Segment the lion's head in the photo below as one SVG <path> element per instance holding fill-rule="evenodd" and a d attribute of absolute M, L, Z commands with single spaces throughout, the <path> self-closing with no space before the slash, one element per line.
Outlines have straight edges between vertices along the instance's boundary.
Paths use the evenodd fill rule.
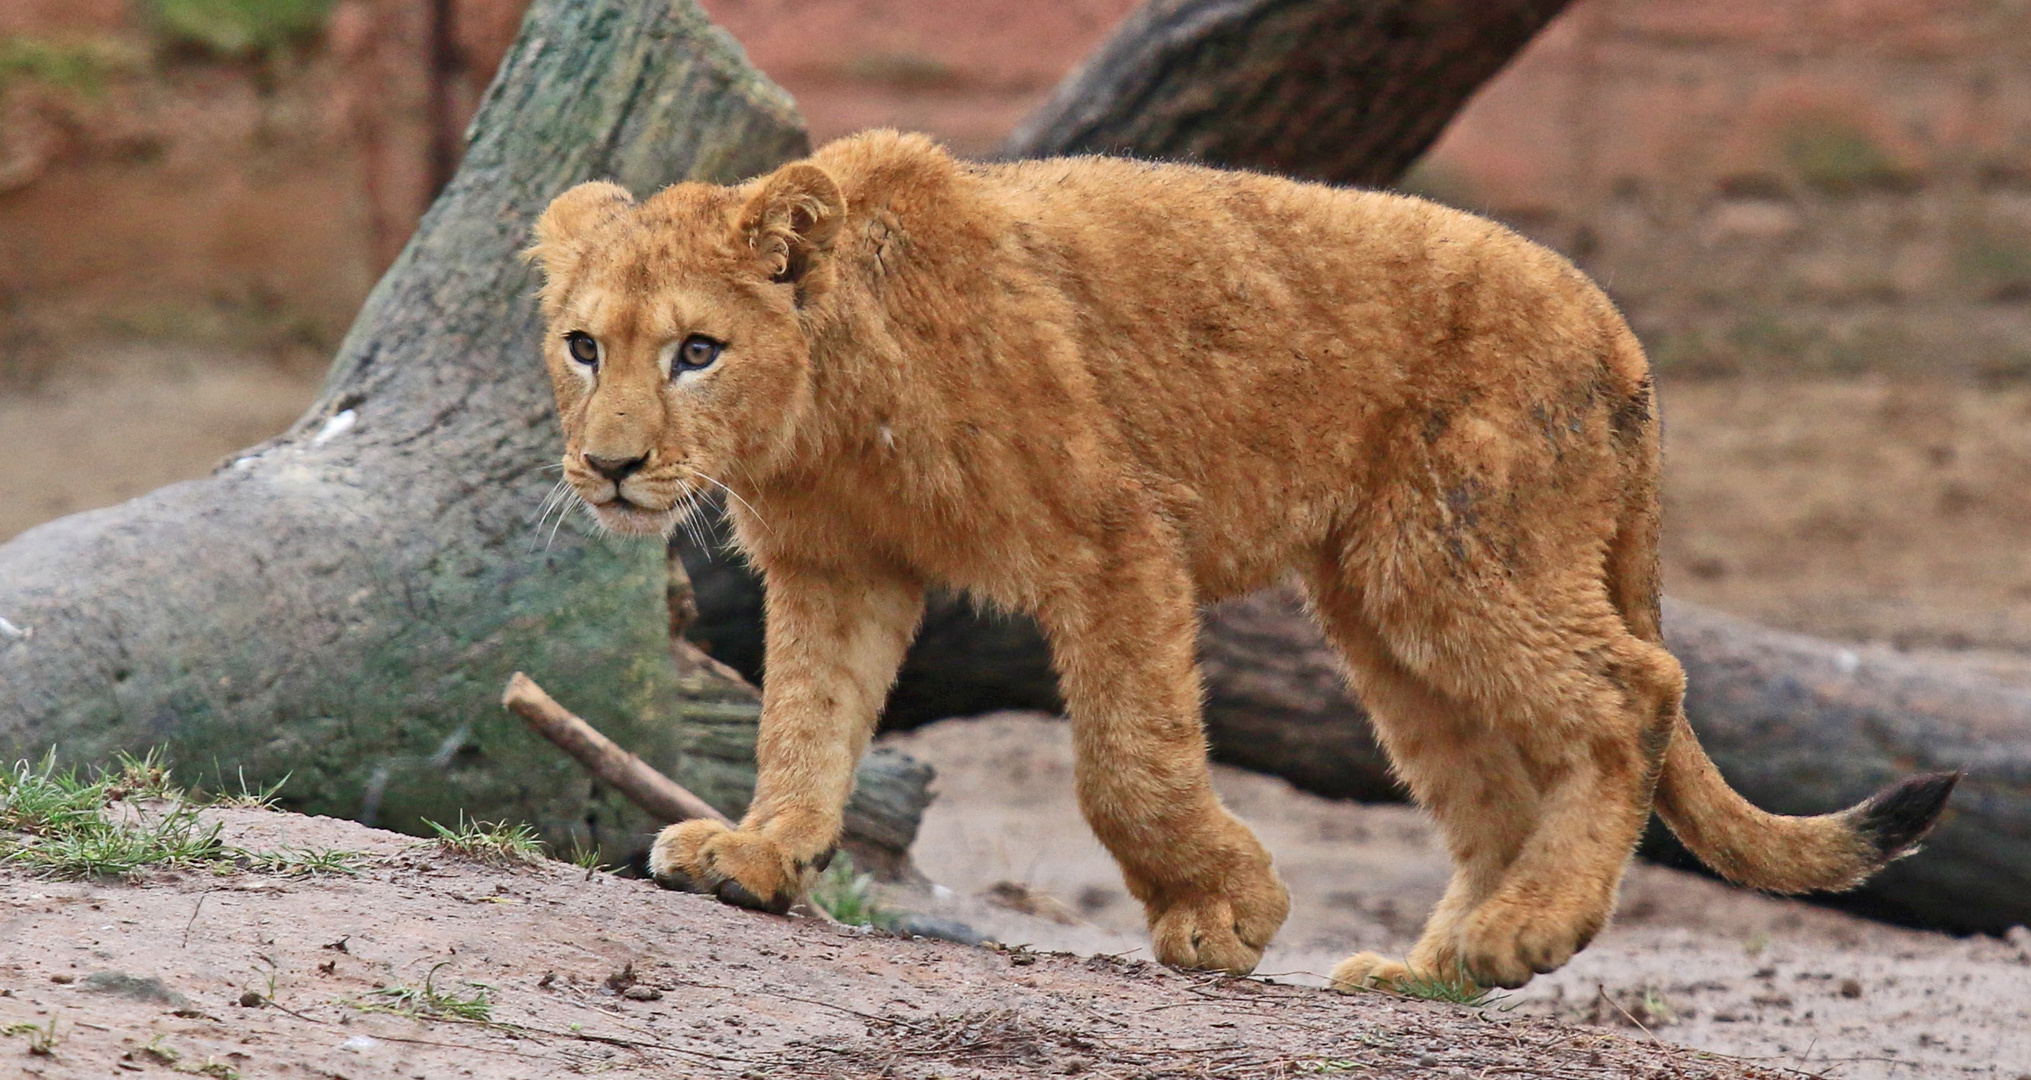
<path fill-rule="evenodd" d="M 540 303 L 548 323 L 543 349 L 566 439 L 563 475 L 604 526 L 619 532 L 645 535 L 669 533 L 698 497 L 726 484 L 729 467 L 750 475 L 787 451 L 811 405 L 812 383 L 808 314 L 832 281 L 828 249 L 846 210 L 839 186 L 825 170 L 798 162 L 742 187 L 677 184 L 640 203 L 612 183 L 584 183 L 558 196 L 539 219 L 529 256 L 545 274 Z"/>

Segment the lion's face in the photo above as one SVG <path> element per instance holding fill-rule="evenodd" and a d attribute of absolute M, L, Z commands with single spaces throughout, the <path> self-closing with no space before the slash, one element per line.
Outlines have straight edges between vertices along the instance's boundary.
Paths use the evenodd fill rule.
<path fill-rule="evenodd" d="M 532 255 L 546 275 L 541 299 L 548 324 L 543 349 L 566 439 L 563 476 L 604 526 L 620 533 L 667 535 L 702 495 L 744 486 L 787 450 L 811 404 L 811 358 L 800 310 L 814 302 L 828 279 L 825 248 L 843 210 L 836 184 L 815 167 L 794 165 L 742 189 L 688 183 L 671 188 L 638 205 L 612 184 L 583 184 L 556 199 L 538 223 Z"/>

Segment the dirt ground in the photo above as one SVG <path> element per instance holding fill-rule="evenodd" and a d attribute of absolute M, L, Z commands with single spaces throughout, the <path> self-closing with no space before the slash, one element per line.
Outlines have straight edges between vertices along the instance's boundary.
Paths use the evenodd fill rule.
<path fill-rule="evenodd" d="M 63 353 L 31 387 L 0 379 L 0 541 L 48 519 L 119 502 L 176 481 L 202 476 L 228 454 L 279 433 L 308 406 L 324 367 L 303 357 L 234 351 L 200 345 L 126 344 L 47 346 Z"/>
<path fill-rule="evenodd" d="M 1961 939 L 1900 929 L 1793 901 L 1755 895 L 1696 875 L 1638 863 L 1631 867 L 1615 923 L 1566 967 L 1492 1003 L 1506 1015 L 1553 1017 L 1842 1080 L 2031 1076 L 2031 936 Z M 1068 726 L 1047 716 L 1004 714 L 938 724 L 888 740 L 938 769 L 937 792 L 915 849 L 920 868 L 942 888 L 907 893 L 901 902 L 956 917 L 1007 943 L 1134 957 L 1149 955 L 1139 907 L 1125 894 L 1112 861 L 1080 822 L 1074 803 Z M 1409 807 L 1332 802 L 1295 791 L 1278 779 L 1219 766 L 1215 783 L 1227 804 L 1261 833 L 1294 897 L 1292 915 L 1259 970 L 1302 985 L 1325 985 L 1324 973 L 1347 954 L 1364 949 L 1402 955 L 1447 881 L 1448 861 L 1429 819 Z"/>
<path fill-rule="evenodd" d="M 1752 378 L 1659 381 L 1666 436 L 1665 586 L 1668 593 L 1778 626 L 1840 640 L 1881 643 L 1916 652 L 1947 656 L 2020 681 L 2031 678 L 2031 384 L 1990 385 L 1867 378 L 1817 379 Z"/>
<path fill-rule="evenodd" d="M 303 878 L 251 873 L 151 873 L 134 882 L 55 883 L 0 869 L 0 1075 L 61 1078 L 180 1073 L 215 1077 L 506 1078 L 588 1074 L 768 1077 L 1282 1077 L 1322 1074 L 1356 1077 L 1770 1078 L 1782 1070 L 1500 1010 L 1335 994 L 1277 983 L 1187 976 L 1132 959 L 1042 954 L 893 938 L 814 921 L 763 916 L 553 861 L 526 867 L 493 866 L 442 853 L 430 844 L 344 822 L 254 810 L 224 810 L 225 842 L 250 851 L 347 849 L 373 857 L 356 875 Z M 486 1017 L 432 1018 L 404 1005 L 426 987 L 437 1001 L 487 999 Z"/>

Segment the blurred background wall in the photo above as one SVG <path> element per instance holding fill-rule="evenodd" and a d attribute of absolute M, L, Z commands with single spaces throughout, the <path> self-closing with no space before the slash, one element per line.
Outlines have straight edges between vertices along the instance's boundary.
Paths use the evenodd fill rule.
<path fill-rule="evenodd" d="M 2031 187 L 2031 0 L 1580 0 L 1485 90 L 1405 182 L 1407 188 L 1500 218 L 1572 255 L 1624 304 L 1669 383 L 1671 589 L 1803 630 L 1925 647 L 2031 653 Z M 203 472 L 219 456 L 282 428 L 309 398 L 330 347 L 456 161 L 462 129 L 516 26 L 524 0 L 0 0 L 0 539 L 40 521 Z M 1135 0 L 705 0 L 705 6 L 799 102 L 818 141 L 874 124 L 927 130 L 963 153 L 984 153 L 1131 9 Z"/>
<path fill-rule="evenodd" d="M 1567 251 L 1609 283 L 1664 365 L 1959 369 L 1996 376 L 2031 374 L 2031 11 L 2024 0 L 1582 0 L 1476 101 L 1407 183 L 1413 189 L 1494 214 Z M 0 2 L 0 294 L 16 376 L 35 361 L 18 356 L 21 322 L 45 332 L 161 335 L 220 320 L 325 345 L 337 333 L 456 161 L 462 129 L 520 19 L 520 0 L 7 0 Z M 802 104 L 817 139 L 882 124 L 934 132 L 962 152 L 984 153 L 1135 4 L 1130 0 L 708 0 L 706 6 Z"/>

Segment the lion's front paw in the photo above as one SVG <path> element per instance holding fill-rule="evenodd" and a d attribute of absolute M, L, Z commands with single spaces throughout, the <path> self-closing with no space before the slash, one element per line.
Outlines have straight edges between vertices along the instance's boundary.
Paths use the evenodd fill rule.
<path fill-rule="evenodd" d="M 659 834 L 650 852 L 649 867 L 655 882 L 666 888 L 714 895 L 723 902 L 774 914 L 786 912 L 801 890 L 804 867 L 788 856 L 775 842 L 757 833 L 731 830 L 715 821 L 692 820 L 667 827 Z"/>
<path fill-rule="evenodd" d="M 1224 890 L 1179 893 L 1149 907 L 1151 933 L 1155 954 L 1162 963 L 1180 968 L 1219 971 L 1242 976 L 1254 971 L 1267 945 L 1289 913 L 1288 893 L 1273 871 L 1264 866 L 1259 876 L 1236 876 Z"/>
<path fill-rule="evenodd" d="M 1562 966 L 1591 940 L 1605 922 L 1605 914 L 1587 910 L 1536 909 L 1526 905 L 1497 899 L 1484 905 L 1466 921 L 1459 935 L 1460 960 L 1469 975 L 1483 985 L 1514 989 L 1523 986 L 1536 974 L 1550 973 Z"/>

